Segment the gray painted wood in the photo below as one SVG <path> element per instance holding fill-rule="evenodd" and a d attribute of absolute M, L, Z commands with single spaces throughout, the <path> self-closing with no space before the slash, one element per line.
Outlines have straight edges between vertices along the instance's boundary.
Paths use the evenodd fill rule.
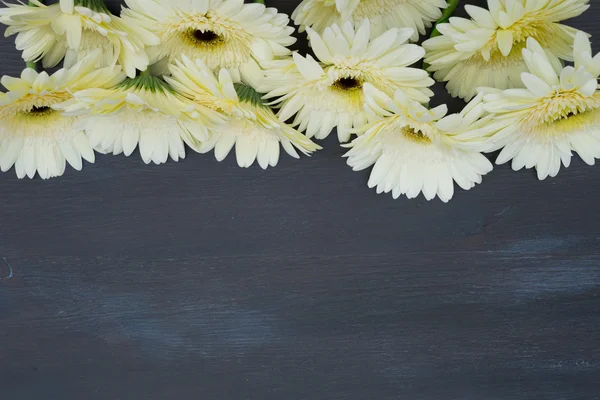
<path fill-rule="evenodd" d="M 600 267 L 598 209 L 600 170 L 577 162 L 554 179 L 539 183 L 531 171 L 515 172 L 501 165 L 472 192 L 459 191 L 450 204 L 378 196 L 366 187 L 367 173 L 353 173 L 340 157 L 343 152 L 332 139 L 324 142 L 325 150 L 299 161 L 285 157 L 275 170 L 239 169 L 232 158 L 218 164 L 211 156 L 190 154 L 185 161 L 156 167 L 144 165 L 138 157 L 99 156 L 97 163 L 49 182 L 17 180 L 12 171 L 1 175 L 0 247 L 0 398 L 19 400 L 196 399 L 217 400 L 359 400 L 410 399 L 429 400 L 600 399 Z M 0 41 L 4 61 L 0 73 L 17 74 L 23 66 L 10 38 Z M 594 3 L 591 10 L 571 24 L 594 34 L 600 6 Z M 298 1 L 280 0 L 280 9 L 290 14 Z M 461 109 L 462 103 L 453 99 L 450 108 Z M 441 91 L 435 102 L 448 101 Z"/>

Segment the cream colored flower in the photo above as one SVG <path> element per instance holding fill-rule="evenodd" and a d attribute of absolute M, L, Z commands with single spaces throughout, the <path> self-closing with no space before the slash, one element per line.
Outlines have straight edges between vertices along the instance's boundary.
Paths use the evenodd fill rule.
<path fill-rule="evenodd" d="M 290 54 L 290 50 L 285 47 L 294 43 L 296 39 L 291 36 L 294 29 L 287 26 L 289 19 L 285 14 L 278 14 L 275 8 L 266 8 L 261 4 L 244 4 L 243 0 L 173 0 L 169 1 L 151 0 L 125 0 L 130 9 L 124 10 L 123 15 L 126 21 L 134 21 L 152 32 L 161 39 L 161 44 L 150 49 L 151 58 L 154 62 L 164 58 L 169 62 L 184 55 L 192 59 L 201 58 L 214 72 L 226 67 L 236 82 L 243 78 L 246 82 L 257 83 L 262 77 L 259 61 Z"/>
<path fill-rule="evenodd" d="M 481 102 L 483 95 L 478 96 L 459 114 L 446 115 L 448 108 L 444 105 L 430 110 L 418 103 L 407 98 L 400 90 L 392 98 L 370 85 L 366 85 L 367 107 L 370 112 L 382 118 L 362 128 L 363 133 L 350 144 L 351 150 L 345 155 L 348 159 L 348 163 L 356 172 L 374 165 L 368 184 L 370 188 L 376 187 L 378 193 L 391 193 L 395 199 L 404 194 L 409 198 L 415 198 L 422 192 L 426 199 L 430 200 L 437 196 L 444 202 L 448 202 L 454 195 L 454 182 L 467 191 L 482 181 L 482 176 L 492 171 L 492 164 L 480 152 L 486 148 L 486 136 L 490 133 L 488 127 L 490 117 L 486 116 Z"/>
<path fill-rule="evenodd" d="M 82 158 L 93 163 L 95 159 L 93 150 L 86 136 L 74 126 L 79 118 L 62 115 L 53 108 L 58 104 L 72 99 L 72 92 L 89 87 L 103 88 L 113 86 L 124 78 L 120 67 L 95 68 L 100 58 L 99 53 L 95 53 L 68 69 L 62 69 L 50 76 L 45 72 L 38 73 L 32 69 L 25 69 L 19 78 L 4 76 L 1 83 L 9 92 L 0 94 L 0 167 L 4 173 L 14 165 L 18 178 L 33 178 L 37 173 L 44 179 L 60 176 L 64 173 L 67 161 L 74 169 L 82 170 Z"/>
<path fill-rule="evenodd" d="M 448 82 L 446 88 L 455 97 L 460 97 L 468 100 L 474 96 L 478 87 L 489 87 L 504 89 L 522 86 L 520 75 L 527 70 L 521 54 L 528 37 L 533 37 L 551 54 L 566 60 L 571 60 L 571 48 L 577 30 L 558 22 L 580 15 L 589 7 L 589 0 L 488 0 L 488 10 L 470 5 L 464 6 L 472 19 L 452 18 L 448 24 L 440 24 L 436 27 L 443 35 L 427 40 L 423 44 L 427 52 L 425 60 L 430 66 L 429 70 L 435 72 L 435 80 Z"/>
<path fill-rule="evenodd" d="M 185 144 L 197 150 L 201 146 L 200 141 L 209 139 L 208 128 L 223 121 L 217 113 L 205 107 L 196 107 L 160 78 L 149 76 L 140 76 L 133 79 L 127 79 L 118 86 L 108 89 L 88 89 L 74 93 L 74 100 L 60 106 L 68 115 L 83 115 L 78 127 L 86 132 L 93 147 L 97 152 L 130 156 L 138 146 L 143 161 L 147 164 L 152 162 L 156 164 L 167 163 L 169 156 L 175 161 L 185 158 Z"/>
<path fill-rule="evenodd" d="M 414 32 L 410 39 L 417 42 L 419 34 L 426 34 L 426 28 L 431 27 L 433 22 L 441 18 L 442 14 L 441 9 L 446 8 L 447 4 L 445 0 L 303 0 L 293 13 L 292 18 L 296 25 L 301 25 L 301 32 L 308 26 L 322 34 L 328 26 L 335 24 L 341 26 L 346 22 L 360 23 L 364 19 L 369 19 L 373 27 L 371 34 L 375 38 L 391 28 L 412 28 Z"/>
<path fill-rule="evenodd" d="M 278 120 L 270 108 L 263 103 L 261 96 L 252 88 L 244 84 L 234 84 L 226 69 L 221 70 L 217 78 L 199 58 L 195 63 L 183 55 L 181 62 L 177 59 L 171 67 L 172 76 L 164 78 L 175 88 L 200 107 L 210 107 L 228 117 L 227 123 L 213 128 L 211 137 L 198 150 L 203 153 L 214 150 L 216 159 L 222 162 L 234 147 L 239 167 L 248 168 L 256 161 L 263 169 L 276 166 L 280 155 L 280 145 L 291 157 L 300 158 L 296 149 L 307 155 L 321 148 L 298 131 Z"/>
<path fill-rule="evenodd" d="M 485 108 L 494 115 L 493 123 L 498 131 L 491 139 L 492 144 L 491 151 L 503 148 L 496 162 L 502 164 L 512 160 L 512 169 L 517 170 L 535 167 L 540 180 L 557 175 L 562 164 L 566 167 L 570 166 L 573 150 L 589 165 L 593 165 L 596 158 L 600 158 L 600 93 L 598 89 L 598 77 L 600 73 L 600 56 L 592 57 L 592 51 L 587 35 L 579 31 L 575 40 L 574 53 L 575 65 L 562 68 L 557 59 L 547 55 L 538 42 L 531 38 L 527 42 L 527 48 L 523 50 L 523 56 L 529 72 L 522 74 L 523 89 L 496 90 L 485 96 Z"/>
<path fill-rule="evenodd" d="M 352 128 L 359 128 L 369 121 L 364 109 L 364 97 L 363 86 L 368 83 L 390 94 L 400 89 L 411 98 L 421 102 L 428 102 L 433 93 L 429 88 L 434 82 L 424 70 L 408 67 L 423 57 L 424 51 L 420 46 L 405 43 L 412 34 L 412 29 L 391 29 L 373 40 L 369 40 L 370 24 L 367 19 L 356 29 L 348 22 L 340 29 L 336 24 L 326 30 L 322 36 L 308 27 L 309 38 L 314 52 L 320 63 L 309 55 L 304 57 L 294 52 L 292 59 L 278 60 L 265 64 L 266 79 L 258 91 L 267 92 L 266 99 L 278 98 L 273 102 L 281 107 L 279 114 L 280 120 L 285 121 L 297 113 L 293 125 L 306 132 L 307 137 L 326 138 L 336 126 L 340 142 L 349 141 Z"/>
<path fill-rule="evenodd" d="M 0 9 L 0 22 L 7 25 L 6 36 L 17 34 L 16 43 L 17 49 L 23 52 L 23 58 L 27 63 L 42 60 L 45 68 L 55 67 L 63 58 L 65 67 L 69 67 L 99 48 L 102 55 L 99 66 L 121 65 L 128 76 L 135 77 L 136 69 L 145 70 L 150 62 L 145 51 L 145 46 L 158 44 L 158 38 L 145 29 L 130 22 L 126 24 L 118 17 L 111 15 L 102 0 L 62 0 L 58 3 L 47 6 L 36 0 L 32 0 L 36 7 L 24 5 L 9 4 L 7 8 Z"/>

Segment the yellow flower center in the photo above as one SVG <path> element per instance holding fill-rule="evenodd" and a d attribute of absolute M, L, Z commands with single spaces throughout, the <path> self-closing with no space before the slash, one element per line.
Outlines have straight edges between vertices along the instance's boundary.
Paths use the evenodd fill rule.
<path fill-rule="evenodd" d="M 44 124 L 57 118 L 60 118 L 61 113 L 51 108 L 52 105 L 66 101 L 72 97 L 68 92 L 51 92 L 43 95 L 35 94 L 30 94 L 12 103 L 0 108 L 0 120 L 9 125 L 20 124 Z"/>
<path fill-rule="evenodd" d="M 378 65 L 368 60 L 365 60 L 359 57 L 342 57 L 338 56 L 333 59 L 333 64 L 325 67 L 325 71 L 328 76 L 332 86 L 335 90 L 342 91 L 362 91 L 363 83 L 369 83 L 390 95 L 393 95 L 395 85 Z"/>
<path fill-rule="evenodd" d="M 554 137 L 575 131 L 587 129 L 591 125 L 597 125 L 598 121 L 600 106 L 600 95 L 597 94 L 591 97 L 586 97 L 574 91 L 560 92 L 546 99 L 533 108 L 527 116 L 523 118 L 522 123 L 526 130 L 537 135 L 541 135 L 549 137 Z"/>
<path fill-rule="evenodd" d="M 408 126 L 404 126 L 401 128 L 401 132 L 404 137 L 414 142 L 424 144 L 429 144 L 432 142 L 431 138 L 427 135 L 425 133 L 421 128 Z"/>
<path fill-rule="evenodd" d="M 506 29 L 512 33 L 513 39 L 513 46 L 510 53 L 506 56 L 503 55 L 498 47 L 497 33 L 502 29 L 500 28 L 494 33 L 485 46 L 479 51 L 467 60 L 467 64 L 476 65 L 480 68 L 502 69 L 523 63 L 522 51 L 526 46 L 527 37 L 531 37 L 537 40 L 543 48 L 548 47 L 549 44 L 559 43 L 565 40 L 563 31 L 547 17 L 538 13 L 524 15 L 525 16 Z M 489 62 L 482 55 L 489 51 Z M 568 41 L 565 45 L 569 46 Z"/>
<path fill-rule="evenodd" d="M 396 115 L 394 115 L 383 120 L 378 123 L 378 128 L 374 133 L 376 134 L 383 133 L 387 139 L 395 143 L 395 145 L 390 147 L 398 146 L 401 147 L 406 140 L 419 145 L 427 146 L 433 143 L 433 138 L 435 135 L 439 135 L 437 128 L 430 123 L 421 122 Z"/>
<path fill-rule="evenodd" d="M 63 116 L 61 112 L 53 109 L 52 105 L 64 102 L 73 97 L 67 92 L 50 92 L 43 94 L 29 94 L 11 103 L 4 106 L 0 106 L 0 119 L 2 122 L 2 129 L 14 136 L 39 138 L 44 137 L 54 137 L 58 134 L 67 134 L 76 118 Z"/>
<path fill-rule="evenodd" d="M 343 58 L 345 57 L 334 58 L 334 64 L 325 67 L 325 72 L 329 78 L 321 83 L 328 85 L 331 93 L 339 99 L 340 103 L 347 105 L 341 107 L 340 110 L 349 109 L 362 110 L 364 106 L 364 96 L 363 87 L 364 83 L 369 83 L 380 90 L 387 91 L 391 90 L 394 86 L 379 67 L 368 61 L 355 57 Z M 392 92 L 387 94 L 393 94 L 393 89 Z"/>
<path fill-rule="evenodd" d="M 340 112 L 359 112 L 363 110 L 364 106 L 364 92 L 361 87 L 354 87 L 344 86 L 347 84 L 342 82 L 348 82 L 345 80 L 339 80 L 329 87 L 329 94 L 326 101 L 328 103 L 323 105 L 329 109 L 334 109 Z M 315 95 L 322 96 L 318 91 Z"/>
<path fill-rule="evenodd" d="M 204 14 L 194 14 L 182 16 L 180 20 L 165 25 L 160 34 L 162 43 L 160 47 L 160 57 L 167 57 L 174 58 L 184 54 L 192 59 L 200 58 L 206 63 L 208 67 L 214 70 L 222 68 L 238 68 L 251 57 L 252 36 L 236 22 L 221 17 L 210 11 Z"/>

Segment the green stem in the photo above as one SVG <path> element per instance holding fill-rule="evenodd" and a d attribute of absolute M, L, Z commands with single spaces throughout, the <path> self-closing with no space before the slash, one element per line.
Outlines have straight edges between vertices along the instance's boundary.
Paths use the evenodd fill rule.
<path fill-rule="evenodd" d="M 265 4 L 264 0 L 254 0 L 254 3 Z"/>
<path fill-rule="evenodd" d="M 151 76 L 150 69 L 151 68 L 147 67 L 146 70 L 140 72 L 140 76 L 148 77 Z"/>
<path fill-rule="evenodd" d="M 441 35 L 441 34 L 437 29 L 437 25 L 441 24 L 442 23 L 447 23 L 452 16 L 455 10 L 459 4 L 461 0 L 449 0 L 448 3 L 448 7 L 444 10 L 441 18 L 436 22 L 433 30 L 430 36 L 432 38 Z"/>

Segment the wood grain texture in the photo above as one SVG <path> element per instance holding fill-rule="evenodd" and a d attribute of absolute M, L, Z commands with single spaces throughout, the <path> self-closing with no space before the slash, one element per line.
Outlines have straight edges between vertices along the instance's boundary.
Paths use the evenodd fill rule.
<path fill-rule="evenodd" d="M 177 399 L 228 400 L 441 400 L 600 399 L 600 233 L 598 204 L 600 170 L 576 161 L 553 180 L 538 182 L 532 171 L 514 172 L 507 166 L 500 166 L 471 192 L 459 191 L 450 204 L 378 196 L 366 187 L 367 173 L 353 173 L 340 157 L 343 152 L 333 138 L 324 142 L 325 150 L 302 160 L 283 158 L 280 166 L 268 171 L 239 169 L 231 157 L 221 164 L 208 155 L 189 154 L 186 160 L 157 167 L 144 165 L 138 157 L 99 156 L 97 163 L 49 182 L 16 180 L 13 171 L 0 175 L 3 201 L 0 210 L 0 398 L 15 400 L 142 400 Z M 3 62 L 0 74 L 18 74 L 23 65 L 10 38 L 0 41 Z M 600 7 L 595 1 L 590 11 L 570 24 L 600 37 L 596 23 Z M 298 0 L 278 0 L 277 7 L 290 14 Z M 454 110 L 463 106 L 440 91 L 436 103 L 448 101 Z"/>

